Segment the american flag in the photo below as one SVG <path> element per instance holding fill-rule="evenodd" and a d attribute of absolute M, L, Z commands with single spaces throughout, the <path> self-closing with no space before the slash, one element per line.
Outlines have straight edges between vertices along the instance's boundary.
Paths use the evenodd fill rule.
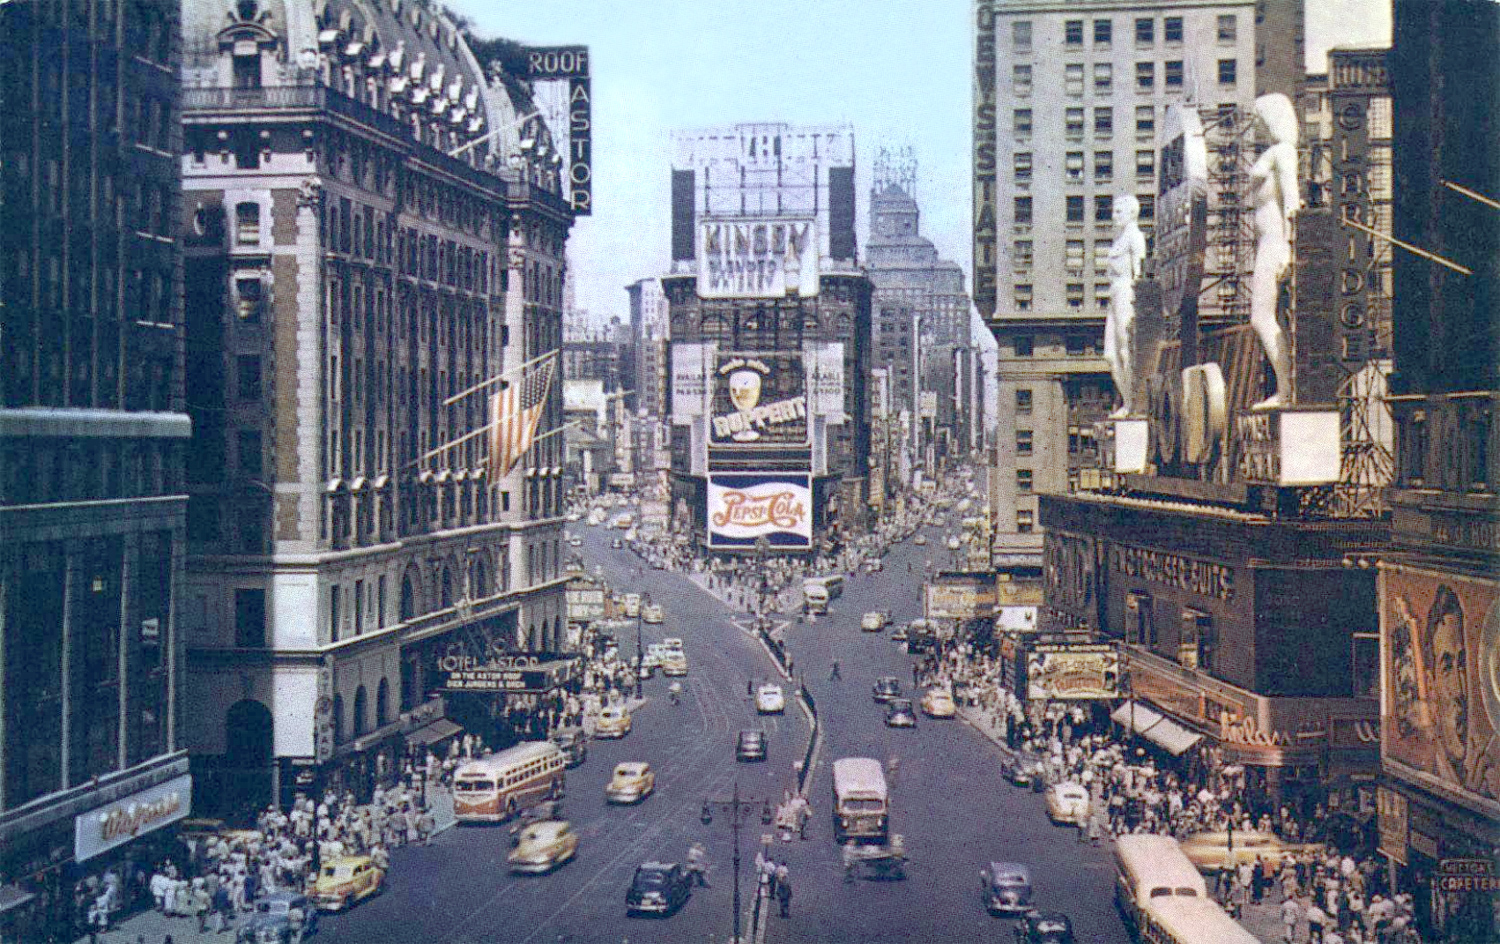
<path fill-rule="evenodd" d="M 503 390 L 490 396 L 490 465 L 497 477 L 507 476 L 536 439 L 536 429 L 547 401 L 555 369 L 555 355 L 523 369 L 520 381 L 507 384 Z"/>

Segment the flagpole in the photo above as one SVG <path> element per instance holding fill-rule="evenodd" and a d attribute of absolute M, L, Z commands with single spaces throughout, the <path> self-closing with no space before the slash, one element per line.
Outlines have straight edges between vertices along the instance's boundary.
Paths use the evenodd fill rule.
<path fill-rule="evenodd" d="M 516 372 L 521 371 L 537 363 L 557 354 L 558 350 L 552 350 L 531 359 L 515 367 L 500 373 L 442 401 L 443 406 L 450 405 L 474 393 L 487 388 L 500 381 L 507 376 Z"/>
<path fill-rule="evenodd" d="M 457 439 L 431 450 L 418 458 L 406 464 L 403 468 L 408 468 L 426 461 L 463 443 L 493 429 L 495 424 L 487 424 Z"/>

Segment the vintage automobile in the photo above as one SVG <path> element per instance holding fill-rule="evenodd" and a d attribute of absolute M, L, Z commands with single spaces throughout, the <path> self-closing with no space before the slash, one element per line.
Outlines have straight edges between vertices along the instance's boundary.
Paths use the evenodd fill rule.
<path fill-rule="evenodd" d="M 899 728 L 914 728 L 916 724 L 916 714 L 912 702 L 905 698 L 895 698 L 888 701 L 885 723 L 888 727 Z"/>
<path fill-rule="evenodd" d="M 756 693 L 756 706 L 758 714 L 782 714 L 785 709 L 785 700 L 783 690 L 779 685 L 767 683 L 760 686 Z"/>
<path fill-rule="evenodd" d="M 1056 824 L 1085 825 L 1089 814 L 1091 797 L 1088 790 L 1078 783 L 1070 782 L 1053 784 L 1046 792 L 1046 806 L 1049 819 Z"/>
<path fill-rule="evenodd" d="M 980 872 L 982 895 L 985 907 L 992 914 L 1021 913 L 1029 910 L 1031 906 L 1032 890 L 1030 869 L 1023 864 L 1004 862 L 992 862 Z"/>
<path fill-rule="evenodd" d="M 877 703 L 886 703 L 893 699 L 901 696 L 901 687 L 898 679 L 891 676 L 879 677 L 872 688 L 872 696 Z"/>
<path fill-rule="evenodd" d="M 641 614 L 642 621 L 647 624 L 660 624 L 664 622 L 664 608 L 659 605 L 654 604 L 643 607 Z"/>
<path fill-rule="evenodd" d="M 938 687 L 929 688 L 922 698 L 921 703 L 922 712 L 932 718 L 953 718 L 956 714 L 956 704 L 952 695 L 946 688 Z"/>
<path fill-rule="evenodd" d="M 1257 857 L 1261 858 L 1268 875 L 1278 874 L 1283 854 L 1299 855 L 1305 852 L 1320 856 L 1324 850 L 1323 844 L 1291 842 L 1284 840 L 1272 833 L 1236 830 L 1233 833 L 1233 862 L 1230 863 L 1229 833 L 1222 831 L 1199 832 L 1182 839 L 1180 844 L 1183 852 L 1201 872 L 1209 873 L 1220 870 L 1225 864 L 1253 863 Z"/>
<path fill-rule="evenodd" d="M 886 613 L 878 611 L 871 611 L 864 614 L 861 621 L 861 630 L 867 632 L 879 632 L 883 630 L 889 621 L 889 617 Z"/>
<path fill-rule="evenodd" d="M 689 670 L 687 658 L 682 652 L 667 650 L 661 660 L 661 667 L 663 675 L 670 677 L 684 677 L 689 674 Z"/>
<path fill-rule="evenodd" d="M 572 768 L 582 764 L 587 756 L 587 736 L 581 727 L 564 727 L 556 730 L 553 734 L 551 739 L 562 751 L 567 759 L 567 767 Z"/>
<path fill-rule="evenodd" d="M 767 738 L 764 732 L 756 730 L 740 731 L 737 737 L 736 748 L 736 761 L 765 761 L 767 756 Z"/>
<path fill-rule="evenodd" d="M 601 709 L 595 730 L 595 736 L 601 738 L 623 738 L 631 732 L 632 722 L 630 711 L 622 706 L 612 706 Z"/>
<path fill-rule="evenodd" d="M 889 635 L 890 640 L 900 642 L 906 642 L 908 639 L 908 631 L 906 625 L 898 623 L 894 625 Z"/>
<path fill-rule="evenodd" d="M 650 914 L 669 915 L 681 907 L 691 895 L 691 885 L 688 875 L 681 865 L 675 863 L 647 862 L 637 866 L 626 896 L 627 915 Z"/>
<path fill-rule="evenodd" d="M 605 797 L 607 802 L 619 804 L 631 804 L 641 802 L 654 791 L 656 776 L 649 764 L 644 762 L 624 762 L 616 765 L 611 779 L 605 789 Z"/>
<path fill-rule="evenodd" d="M 309 936 L 317 931 L 318 910 L 306 896 L 290 892 L 273 892 L 255 902 L 255 911 L 236 931 L 236 944 L 288 944 L 293 938 L 293 910 L 300 911 L 303 936 Z"/>
<path fill-rule="evenodd" d="M 323 862 L 314 884 L 311 898 L 320 910 L 338 911 L 378 893 L 382 889 L 385 875 L 370 856 L 346 856 L 331 859 Z"/>
<path fill-rule="evenodd" d="M 506 858 L 512 872 L 527 874 L 541 874 L 552 870 L 572 859 L 576 854 L 579 840 L 570 823 L 564 820 L 548 820 L 527 825 L 521 830 L 518 843 Z"/>
<path fill-rule="evenodd" d="M 1069 917 L 1061 913 L 1030 910 L 1025 913 L 1015 927 L 1014 933 L 1017 944 L 1076 944 Z"/>
<path fill-rule="evenodd" d="M 1013 785 L 1021 787 L 1032 787 L 1043 782 L 1043 767 L 1040 759 L 1033 755 L 1022 752 L 1003 762 L 1003 772 L 1005 776 Z"/>
<path fill-rule="evenodd" d="M 918 546 L 927 546 L 928 540 L 925 534 L 918 533 L 913 539 L 913 543 Z"/>

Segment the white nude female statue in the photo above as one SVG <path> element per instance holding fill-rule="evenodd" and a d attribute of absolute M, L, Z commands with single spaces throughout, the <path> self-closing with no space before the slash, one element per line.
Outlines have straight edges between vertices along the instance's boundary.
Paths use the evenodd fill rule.
<path fill-rule="evenodd" d="M 1140 277 L 1147 245 L 1138 223 L 1140 208 L 1138 198 L 1125 193 L 1114 198 L 1113 219 L 1117 228 L 1117 234 L 1109 249 L 1108 266 L 1110 290 L 1110 306 L 1105 324 L 1104 355 L 1123 403 L 1110 417 L 1118 420 L 1135 414 L 1134 391 L 1135 379 L 1134 348 L 1132 335 L 1135 318 L 1134 283 Z"/>
<path fill-rule="evenodd" d="M 1298 123 L 1293 105 L 1285 95 L 1278 93 L 1256 98 L 1255 112 L 1273 140 L 1271 146 L 1259 157 L 1250 171 L 1251 195 L 1256 243 L 1251 282 L 1251 324 L 1275 374 L 1275 389 L 1271 396 L 1254 405 L 1253 409 L 1271 409 L 1291 403 L 1291 356 L 1288 340 L 1277 319 L 1279 281 L 1292 260 L 1292 220 L 1302 205 L 1297 176 Z"/>

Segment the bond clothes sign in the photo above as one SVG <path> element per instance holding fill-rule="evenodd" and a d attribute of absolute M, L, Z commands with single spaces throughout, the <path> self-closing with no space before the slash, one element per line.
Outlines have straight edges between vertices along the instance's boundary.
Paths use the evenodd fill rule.
<path fill-rule="evenodd" d="M 812 492 L 810 478 L 807 474 L 748 473 L 710 475 L 708 485 L 708 538 L 710 548 L 751 548 L 759 537 L 765 537 L 771 545 L 781 548 L 806 548 L 811 546 L 812 520 Z"/>
<path fill-rule="evenodd" d="M 1027 657 L 1028 700 L 1101 700 L 1119 697 L 1119 652 L 1110 644 L 1040 644 L 1033 647 Z"/>
<path fill-rule="evenodd" d="M 1384 717 L 1381 727 L 1383 764 L 1401 776 L 1490 816 L 1500 816 L 1500 589 L 1495 582 L 1394 565 L 1381 565 Z"/>
<path fill-rule="evenodd" d="M 75 817 L 75 861 L 81 862 L 128 842 L 139 836 L 186 817 L 191 806 L 191 775 L 183 775 Z"/>
<path fill-rule="evenodd" d="M 566 95 L 567 126 L 564 141 L 568 167 L 569 201 L 575 215 L 592 215 L 591 83 L 589 69 L 589 52 L 586 46 L 530 48 L 526 50 L 526 77 L 534 82 L 554 80 L 567 82 Z"/>
<path fill-rule="evenodd" d="M 803 445 L 807 439 L 807 415 L 804 374 L 801 354 L 793 353 L 733 353 L 719 355 L 715 369 L 710 438 L 712 445 Z"/>
<path fill-rule="evenodd" d="M 997 601 L 996 575 L 992 572 L 975 574 L 961 573 L 940 573 L 925 586 L 924 615 L 930 619 L 949 619 L 966 620 L 991 617 L 994 613 Z"/>
<path fill-rule="evenodd" d="M 807 297 L 817 296 L 819 288 L 819 243 L 817 226 L 813 219 L 777 218 L 737 218 L 732 219 L 705 219 L 699 223 L 696 255 L 698 268 L 697 293 L 701 298 L 764 298 L 791 294 Z"/>

